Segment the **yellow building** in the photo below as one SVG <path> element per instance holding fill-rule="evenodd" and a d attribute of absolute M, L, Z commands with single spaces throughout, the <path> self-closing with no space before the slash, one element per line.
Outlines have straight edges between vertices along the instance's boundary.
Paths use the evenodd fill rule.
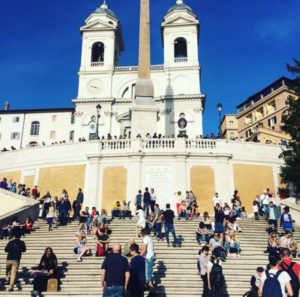
<path fill-rule="evenodd" d="M 285 133 L 281 130 L 282 124 L 282 116 L 287 108 L 286 101 L 289 96 L 295 96 L 292 90 L 293 81 L 285 77 L 282 77 L 252 96 L 237 106 L 237 113 L 236 118 L 238 122 L 238 131 L 239 139 L 242 139 L 250 141 L 256 141 L 262 143 L 269 143 L 278 144 L 282 141 L 286 141 L 290 139 L 290 136 Z"/>
<path fill-rule="evenodd" d="M 221 127 L 222 137 L 223 138 L 227 140 L 234 140 L 238 139 L 238 120 L 236 119 L 236 115 L 230 114 L 226 115 L 225 114 L 221 123 Z"/>

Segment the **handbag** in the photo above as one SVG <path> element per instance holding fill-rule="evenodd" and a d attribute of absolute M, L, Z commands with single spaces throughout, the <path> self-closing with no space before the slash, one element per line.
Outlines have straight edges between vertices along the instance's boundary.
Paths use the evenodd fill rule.
<path fill-rule="evenodd" d="M 47 286 L 47 292 L 57 292 L 58 290 L 58 279 L 52 278 L 51 277 L 48 281 Z"/>

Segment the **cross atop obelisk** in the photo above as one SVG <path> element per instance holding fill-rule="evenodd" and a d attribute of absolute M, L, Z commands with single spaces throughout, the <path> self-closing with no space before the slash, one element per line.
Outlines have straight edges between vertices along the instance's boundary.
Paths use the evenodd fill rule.
<path fill-rule="evenodd" d="M 139 57 L 138 76 L 138 80 L 136 84 L 136 104 L 149 104 L 150 102 L 149 98 L 153 98 L 154 94 L 153 89 L 153 85 L 151 80 L 150 69 L 150 9 L 149 0 L 140 0 L 140 21 L 139 44 Z M 142 103 L 142 97 L 145 98 Z"/>

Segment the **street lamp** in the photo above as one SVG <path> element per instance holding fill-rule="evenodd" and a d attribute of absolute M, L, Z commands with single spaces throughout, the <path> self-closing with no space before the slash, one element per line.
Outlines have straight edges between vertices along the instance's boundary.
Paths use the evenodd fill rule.
<path fill-rule="evenodd" d="M 219 137 L 222 138 L 221 123 L 221 117 L 222 107 L 223 107 L 221 103 L 218 103 L 217 105 L 217 109 L 219 116 Z"/>
<path fill-rule="evenodd" d="M 99 129 L 98 131 L 99 120 L 101 116 L 100 114 L 101 110 L 101 108 L 102 108 L 100 104 L 99 103 L 96 107 L 97 114 L 96 125 L 96 136 L 98 140 L 99 138 Z"/>

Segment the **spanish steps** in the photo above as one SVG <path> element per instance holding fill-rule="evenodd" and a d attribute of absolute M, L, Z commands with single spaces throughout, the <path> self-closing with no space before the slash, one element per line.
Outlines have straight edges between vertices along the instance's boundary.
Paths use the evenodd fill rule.
<path fill-rule="evenodd" d="M 0 296 L 10 296 L 29 297 L 32 289 L 30 270 L 37 265 L 46 247 L 51 246 L 58 258 L 59 264 L 64 271 L 64 276 L 61 280 L 60 290 L 56 293 L 43 293 L 44 297 L 57 296 L 71 296 L 75 297 L 82 296 L 97 297 L 101 296 L 100 271 L 103 258 L 92 256 L 83 258 L 83 262 L 76 262 L 73 251 L 78 224 L 73 222 L 67 226 L 61 226 L 48 233 L 48 227 L 44 221 L 40 220 L 35 223 L 36 230 L 24 238 L 27 246 L 27 252 L 23 255 L 19 271 L 19 281 L 16 285 L 14 291 L 9 293 L 2 286 Z M 202 282 L 198 273 L 196 264 L 199 247 L 195 239 L 195 233 L 199 220 L 195 219 L 194 221 L 176 221 L 175 227 L 180 243 L 179 247 L 167 246 L 165 241 L 155 241 L 156 260 L 154 271 L 156 286 L 155 296 L 180 297 L 202 296 Z M 239 258 L 228 258 L 223 266 L 229 297 L 241 297 L 249 288 L 249 281 L 257 266 L 265 266 L 267 262 L 267 256 L 264 252 L 267 240 L 266 225 L 265 220 L 255 221 L 251 219 L 242 220 L 242 233 L 238 234 L 241 244 L 242 251 Z M 114 220 L 109 227 L 112 229 L 111 244 L 118 242 L 125 244 L 129 238 L 135 238 L 135 232 L 136 219 Z M 3 283 L 5 276 L 5 257 L 4 248 L 8 241 L 0 240 L 0 279 Z M 87 241 L 95 253 L 94 240 L 90 236 Z M 300 237 L 300 227 L 296 227 L 295 238 L 299 243 Z M 141 238 L 136 242 L 141 245 Z"/>

